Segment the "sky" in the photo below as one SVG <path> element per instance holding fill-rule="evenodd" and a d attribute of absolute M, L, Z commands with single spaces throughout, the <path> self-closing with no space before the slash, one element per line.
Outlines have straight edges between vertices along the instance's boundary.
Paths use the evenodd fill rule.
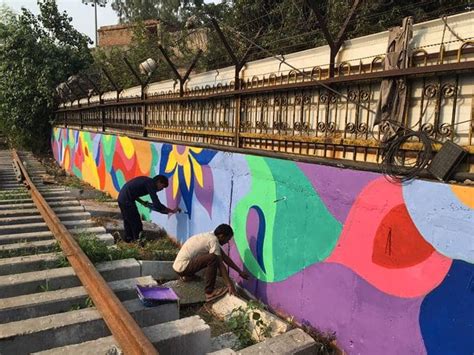
<path fill-rule="evenodd" d="M 57 0 L 58 7 L 60 11 L 67 11 L 68 15 L 73 18 L 72 24 L 76 29 L 90 37 L 95 42 L 95 31 L 94 8 L 90 5 L 86 5 L 82 3 L 82 0 Z M 0 0 L 0 4 L 6 5 L 14 10 L 18 13 L 23 6 L 35 14 L 38 14 L 39 10 L 37 4 L 37 0 Z M 105 8 L 101 7 L 98 7 L 98 27 L 114 24 L 118 23 L 118 19 L 115 13 L 112 9 L 109 1 Z"/>
<path fill-rule="evenodd" d="M 73 18 L 73 26 L 79 31 L 89 36 L 95 42 L 95 33 L 94 6 L 82 4 L 82 0 L 57 0 L 58 7 L 60 11 L 67 11 L 68 15 Z M 98 29 L 102 26 L 115 24 L 118 23 L 118 19 L 111 7 L 111 1 L 108 1 L 107 7 L 98 7 Z M 35 14 L 38 14 L 39 10 L 37 4 L 37 0 L 0 0 L 0 4 L 7 5 L 18 13 L 23 6 Z M 207 0 L 206 3 L 213 2 L 220 2 L 215 0 Z"/>

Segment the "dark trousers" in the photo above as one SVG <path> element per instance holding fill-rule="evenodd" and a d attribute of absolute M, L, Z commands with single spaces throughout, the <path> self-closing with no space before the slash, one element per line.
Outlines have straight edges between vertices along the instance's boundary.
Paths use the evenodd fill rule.
<path fill-rule="evenodd" d="M 218 268 L 219 264 L 217 255 L 213 254 L 204 254 L 191 259 L 188 265 L 184 271 L 177 275 L 184 276 L 193 276 L 197 272 L 205 268 L 206 268 L 205 275 L 205 291 L 208 295 L 214 291 Z"/>
<path fill-rule="evenodd" d="M 135 202 L 119 203 L 118 204 L 121 211 L 122 216 L 124 225 L 125 235 L 124 241 L 128 242 L 139 239 L 139 234 L 143 231 L 143 227 L 140 215 L 136 206 Z"/>

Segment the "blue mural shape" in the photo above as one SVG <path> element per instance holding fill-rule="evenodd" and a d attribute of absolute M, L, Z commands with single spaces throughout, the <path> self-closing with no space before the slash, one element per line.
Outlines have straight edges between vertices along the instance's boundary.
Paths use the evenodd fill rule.
<path fill-rule="evenodd" d="M 465 262 L 455 260 L 452 265 L 446 277 L 440 285 L 426 296 L 422 303 L 420 310 L 420 325 L 423 338 L 428 354 L 445 355 L 470 355 L 474 354 L 474 328 L 473 324 L 474 318 L 474 265 Z"/>

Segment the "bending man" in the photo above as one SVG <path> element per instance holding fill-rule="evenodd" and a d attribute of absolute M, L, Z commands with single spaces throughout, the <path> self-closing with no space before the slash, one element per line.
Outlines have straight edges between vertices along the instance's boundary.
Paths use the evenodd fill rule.
<path fill-rule="evenodd" d="M 179 252 L 173 265 L 173 268 L 184 282 L 193 278 L 196 272 L 202 269 L 206 268 L 205 275 L 205 293 L 206 301 L 211 301 L 223 295 L 228 291 L 231 294 L 235 294 L 235 289 L 233 284 L 229 277 L 225 264 L 237 271 L 242 278 L 248 279 L 249 275 L 244 271 L 240 270 L 234 262 L 222 251 L 221 246 L 229 242 L 233 235 L 233 230 L 228 224 L 221 224 L 212 232 L 203 233 L 190 237 L 183 245 Z M 223 288 L 215 289 L 215 285 L 218 268 L 228 288 Z"/>
<path fill-rule="evenodd" d="M 164 214 L 176 213 L 181 211 L 179 208 L 171 209 L 163 205 L 159 200 L 157 196 L 157 192 L 162 190 L 168 186 L 168 178 L 162 175 L 158 175 L 152 178 L 144 176 L 136 177 L 126 183 L 122 188 L 118 197 L 118 203 L 123 219 L 125 234 L 124 241 L 129 242 L 140 239 L 143 231 L 142 221 L 135 202 L 136 201 L 157 212 Z M 151 199 L 152 203 L 142 201 L 139 197 L 149 195 Z"/>

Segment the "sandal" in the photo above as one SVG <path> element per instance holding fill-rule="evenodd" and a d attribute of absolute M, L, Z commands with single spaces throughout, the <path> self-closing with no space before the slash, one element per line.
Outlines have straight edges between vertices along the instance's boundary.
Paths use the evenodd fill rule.
<path fill-rule="evenodd" d="M 209 302 L 217 299 L 223 296 L 228 292 L 227 288 L 217 288 L 219 289 L 215 289 L 211 294 L 205 294 L 206 302 Z"/>

